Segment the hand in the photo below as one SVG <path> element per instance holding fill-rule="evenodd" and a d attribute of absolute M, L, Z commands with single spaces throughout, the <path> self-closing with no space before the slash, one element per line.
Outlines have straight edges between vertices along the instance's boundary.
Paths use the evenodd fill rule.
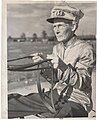
<path fill-rule="evenodd" d="M 56 83 L 53 89 L 57 89 L 58 91 L 59 94 L 67 85 L 64 81 L 64 84 L 63 81 L 60 80 L 60 81 Z"/>
<path fill-rule="evenodd" d="M 54 68 L 56 69 L 58 66 L 59 61 L 59 57 L 57 55 L 53 54 L 49 55 L 47 55 L 47 59 L 53 59 L 51 61 L 53 65 Z"/>
<path fill-rule="evenodd" d="M 34 63 L 37 62 L 44 60 L 43 59 L 42 55 L 43 57 L 43 53 L 35 53 L 30 55 L 31 57 L 32 55 L 32 59 Z"/>

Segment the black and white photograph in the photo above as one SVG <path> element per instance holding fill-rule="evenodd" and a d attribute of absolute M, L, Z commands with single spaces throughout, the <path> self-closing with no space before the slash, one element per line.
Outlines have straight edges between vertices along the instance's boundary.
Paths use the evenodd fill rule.
<path fill-rule="evenodd" d="M 7 31 L 6 35 L 7 47 L 7 93 L 7 115 L 8 119 L 27 119 L 64 118 L 68 119 L 73 118 L 86 118 L 96 119 L 96 27 L 97 3 L 89 1 L 84 2 L 80 1 L 51 1 L 28 1 L 26 2 L 10 2 L 6 4 L 6 25 Z"/>

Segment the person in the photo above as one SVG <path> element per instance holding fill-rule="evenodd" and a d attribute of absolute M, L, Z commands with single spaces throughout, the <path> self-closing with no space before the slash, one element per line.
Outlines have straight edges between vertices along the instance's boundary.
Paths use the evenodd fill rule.
<path fill-rule="evenodd" d="M 55 74 L 56 80 L 53 89 L 54 95 L 53 93 L 54 102 L 56 113 L 53 113 L 49 110 L 47 108 L 43 103 L 38 93 L 33 93 L 26 96 L 20 96 L 16 99 L 14 104 L 12 101 L 13 100 L 9 101 L 9 118 L 26 115 L 25 114 L 19 115 L 22 114 L 18 112 L 21 110 L 26 110 L 31 111 L 31 114 L 35 114 L 50 118 L 54 118 L 75 117 L 88 117 L 88 113 L 91 111 L 92 107 L 91 92 L 92 94 L 91 81 L 91 76 L 93 67 L 95 60 L 94 50 L 90 44 L 84 41 L 79 39 L 75 34 L 76 29 L 77 30 L 79 23 L 80 20 L 84 15 L 82 11 L 76 8 L 70 6 L 58 5 L 59 6 L 54 6 L 54 8 L 52 9 L 50 18 L 46 20 L 53 25 L 53 29 L 56 37 L 58 41 L 58 44 L 53 47 L 53 51 L 52 54 L 47 54 L 46 59 L 51 59 L 51 63 L 52 63 Z M 49 70 L 42 70 L 40 74 L 51 82 L 51 71 Z M 35 56 L 32 58 L 34 62 L 38 62 L 43 60 L 44 59 L 43 54 L 36 53 L 31 56 Z M 24 101 L 25 101 L 25 106 L 24 106 L 20 104 Z M 49 96 L 50 92 L 49 91 L 45 94 Z M 17 112 L 12 111 L 14 108 Z M 21 103 L 17 103 L 16 101 L 20 101 Z M 12 106 L 13 104 L 15 108 Z"/>

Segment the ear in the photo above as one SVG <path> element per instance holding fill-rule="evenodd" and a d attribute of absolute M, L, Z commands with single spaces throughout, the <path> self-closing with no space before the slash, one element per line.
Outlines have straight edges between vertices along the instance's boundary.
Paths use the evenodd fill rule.
<path fill-rule="evenodd" d="M 77 24 L 72 24 L 72 32 L 75 31 L 77 26 L 75 25 Z"/>

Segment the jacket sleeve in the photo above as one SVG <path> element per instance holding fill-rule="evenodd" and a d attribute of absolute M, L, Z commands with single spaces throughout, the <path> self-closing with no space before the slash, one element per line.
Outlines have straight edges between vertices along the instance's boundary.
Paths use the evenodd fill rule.
<path fill-rule="evenodd" d="M 78 62 L 76 64 L 75 68 L 70 64 L 67 65 L 67 67 L 65 67 L 63 70 L 62 66 L 66 66 L 66 65 L 65 63 L 62 64 L 65 64 L 65 65 L 60 65 L 64 61 L 59 62 L 59 67 L 60 71 L 61 69 L 63 73 L 62 76 L 62 80 L 66 83 L 71 85 L 78 89 L 82 89 L 81 90 L 85 89 L 91 85 L 90 82 L 91 84 L 91 75 L 93 67 L 95 61 L 95 57 L 94 52 L 92 47 L 88 46 L 83 49 L 81 54 L 80 54 Z"/>

